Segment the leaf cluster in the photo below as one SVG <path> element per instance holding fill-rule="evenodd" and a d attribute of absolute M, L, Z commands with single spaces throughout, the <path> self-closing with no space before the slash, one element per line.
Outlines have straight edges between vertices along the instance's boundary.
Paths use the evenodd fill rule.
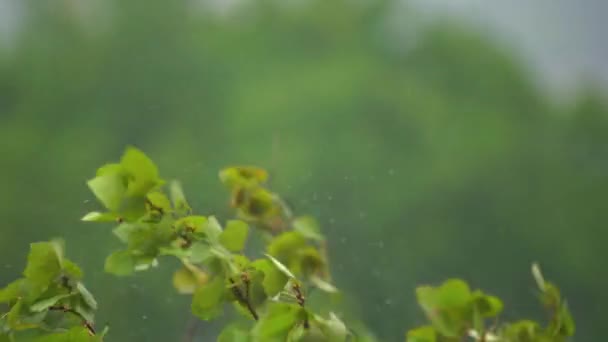
<path fill-rule="evenodd" d="M 306 307 L 306 293 L 313 289 L 335 294 L 338 290 L 330 283 L 328 263 L 325 251 L 325 240 L 315 220 L 309 217 L 293 217 L 291 211 L 278 196 L 264 186 L 269 174 L 265 170 L 255 167 L 231 167 L 220 171 L 219 177 L 229 190 L 237 218 L 221 224 L 215 217 L 194 214 L 178 182 L 170 182 L 167 191 L 155 165 L 144 153 L 130 146 L 124 153 L 119 163 L 113 163 L 102 166 L 87 184 L 104 208 L 104 212 L 92 212 L 83 217 L 84 221 L 115 222 L 114 235 L 124 243 L 124 248 L 113 252 L 106 259 L 105 270 L 120 277 L 155 267 L 164 256 L 179 258 L 182 265 L 173 275 L 173 285 L 179 293 L 192 295 L 191 309 L 193 314 L 202 320 L 210 320 L 222 315 L 227 307 L 232 307 L 246 319 L 237 324 L 227 326 L 219 337 L 222 341 L 345 341 L 351 333 L 334 312 L 323 317 Z M 253 226 L 267 244 L 265 253 L 258 258 L 250 259 L 243 252 Z"/>
<path fill-rule="evenodd" d="M 426 286 L 421 286 L 416 289 L 417 300 L 431 324 L 408 331 L 406 338 L 407 342 L 440 342 L 461 341 L 465 336 L 475 341 L 524 342 L 562 342 L 574 335 L 575 327 L 573 319 L 567 307 L 566 301 L 561 297 L 559 289 L 553 284 L 544 280 L 538 265 L 534 264 L 532 268 L 532 272 L 539 288 L 539 300 L 548 313 L 550 318 L 544 328 L 539 322 L 531 320 L 524 320 L 500 323 L 497 318 L 503 309 L 503 303 L 499 298 L 486 294 L 479 290 L 471 291 L 467 283 L 458 279 L 451 279 L 446 281 L 438 287 Z"/>
<path fill-rule="evenodd" d="M 101 341 L 105 332 L 97 335 L 94 328 L 94 313 L 97 308 L 97 303 L 95 299 L 82 282 L 83 273 L 77 265 L 65 257 L 63 243 L 60 239 L 47 242 L 31 243 L 26 267 L 23 273 L 23 277 L 12 282 L 0 291 L 0 304 L 8 305 L 8 311 L 0 316 L 0 341 L 13 341 L 26 339 L 38 342 L 71 341 L 78 342 L 83 341 Z"/>

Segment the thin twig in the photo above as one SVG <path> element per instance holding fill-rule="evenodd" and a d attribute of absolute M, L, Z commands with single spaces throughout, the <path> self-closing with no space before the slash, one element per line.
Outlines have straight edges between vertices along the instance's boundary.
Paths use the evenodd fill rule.
<path fill-rule="evenodd" d="M 192 317 L 191 316 L 187 324 L 186 331 L 184 335 L 183 340 L 185 342 L 193 342 L 196 335 L 196 333 L 198 329 L 198 319 Z"/>
<path fill-rule="evenodd" d="M 292 286 L 293 291 L 294 291 L 297 302 L 300 306 L 300 307 L 304 308 L 305 302 L 305 297 L 302 292 L 301 289 L 300 285 L 298 283 L 294 283 Z M 309 323 L 307 315 L 304 321 L 304 328 L 307 329 L 309 328 Z"/>
<path fill-rule="evenodd" d="M 241 290 L 237 285 L 232 278 L 228 278 L 232 286 L 232 289 L 233 293 L 239 302 L 245 305 L 252 316 L 256 322 L 259 318 L 259 317 L 257 313 L 253 307 L 249 299 L 249 291 L 247 291 L 247 295 L 244 295 Z M 247 284 L 246 287 L 248 287 Z"/>

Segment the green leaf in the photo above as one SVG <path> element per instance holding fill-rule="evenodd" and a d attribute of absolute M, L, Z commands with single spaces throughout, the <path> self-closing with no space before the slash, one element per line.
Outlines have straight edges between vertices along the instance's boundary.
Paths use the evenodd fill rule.
<path fill-rule="evenodd" d="M 83 327 L 73 327 L 67 331 L 61 332 L 51 333 L 42 337 L 35 339 L 34 342 L 89 342 L 98 341 L 95 337 L 91 337 L 87 329 Z"/>
<path fill-rule="evenodd" d="M 161 247 L 168 247 L 175 238 L 175 232 L 171 227 L 169 221 L 164 221 L 157 224 L 147 224 L 138 226 L 138 229 L 133 230 L 129 235 L 128 243 L 128 247 L 132 252 L 132 254 L 140 259 L 150 259 L 147 261 L 151 261 L 159 255 Z"/>
<path fill-rule="evenodd" d="M 192 245 L 190 249 L 191 250 L 190 259 L 191 262 L 196 264 L 205 262 L 208 259 L 213 256 L 213 255 L 210 248 L 208 244 L 200 242 L 197 242 Z"/>
<path fill-rule="evenodd" d="M 437 338 L 435 329 L 431 326 L 424 326 L 408 331 L 406 338 L 406 342 L 436 342 Z"/>
<path fill-rule="evenodd" d="M 113 230 L 113 234 L 117 237 L 124 243 L 127 243 L 132 232 L 142 228 L 141 225 L 133 223 L 124 222 L 116 226 Z"/>
<path fill-rule="evenodd" d="M 307 341 L 311 340 L 311 338 L 305 339 L 308 331 L 310 331 L 310 328 L 306 329 L 303 324 L 302 325 L 298 325 L 291 329 L 289 333 L 287 338 L 287 342 L 296 342 Z M 317 339 L 312 338 L 312 341 L 320 341 L 321 336 Z M 323 341 L 325 342 L 326 340 L 325 336 L 323 336 Z"/>
<path fill-rule="evenodd" d="M 309 279 L 313 285 L 321 290 L 326 292 L 329 293 L 337 293 L 338 289 L 334 286 L 328 282 L 322 279 L 315 275 L 312 275 Z"/>
<path fill-rule="evenodd" d="M 290 332 L 296 324 L 303 322 L 306 316 L 304 309 L 294 304 L 278 302 L 270 302 L 268 306 L 267 310 L 263 316 L 262 315 L 252 330 L 253 339 L 255 342 L 278 341 L 285 341 Z"/>
<path fill-rule="evenodd" d="M 83 301 L 82 297 L 80 297 L 76 299 L 78 300 L 73 301 L 72 304 L 72 309 L 77 313 L 85 320 L 89 322 L 93 322 L 94 320 L 94 309 L 89 306 Z"/>
<path fill-rule="evenodd" d="M 306 239 L 318 241 L 324 241 L 325 239 L 323 235 L 321 234 L 319 226 L 317 221 L 313 217 L 307 216 L 297 217 L 293 222 L 293 226 L 294 230 L 302 234 Z"/>
<path fill-rule="evenodd" d="M 15 330 L 18 328 L 22 307 L 23 309 L 23 299 L 21 298 L 20 297 L 10 309 L 9 311 L 6 315 L 6 320 L 8 325 L 11 329 Z"/>
<path fill-rule="evenodd" d="M 204 227 L 203 231 L 209 239 L 210 241 L 217 242 L 222 232 L 222 228 L 218 220 L 213 216 L 209 216 L 206 224 Z"/>
<path fill-rule="evenodd" d="M 232 220 L 228 221 L 225 228 L 220 235 L 219 238 L 220 243 L 229 250 L 233 252 L 238 252 L 243 250 L 248 235 L 249 227 L 245 222 L 238 220 Z"/>
<path fill-rule="evenodd" d="M 167 196 L 161 192 L 157 191 L 154 191 L 147 194 L 147 198 L 148 200 L 153 206 L 156 210 L 161 210 L 164 212 L 168 212 L 172 210 L 171 203 Z"/>
<path fill-rule="evenodd" d="M 45 289 L 60 275 L 62 268 L 61 264 L 62 264 L 61 246 L 56 242 L 39 242 L 30 244 L 30 252 L 28 256 L 28 262 L 24 274 L 30 283 L 41 291 Z"/>
<path fill-rule="evenodd" d="M 207 281 L 208 277 L 206 273 L 199 269 L 193 266 L 189 267 L 183 266 L 175 272 L 172 279 L 174 286 L 178 293 L 183 294 L 190 294 L 194 293 L 197 287 L 204 285 Z"/>
<path fill-rule="evenodd" d="M 283 264 L 278 260 L 272 256 L 267 254 L 265 254 L 279 271 L 289 278 L 295 279 L 296 278 L 290 270 Z"/>
<path fill-rule="evenodd" d="M 222 183 L 232 188 L 237 186 L 242 187 L 253 187 L 266 182 L 268 178 L 268 174 L 265 169 L 253 166 L 238 166 L 226 168 L 220 171 L 219 176 Z"/>
<path fill-rule="evenodd" d="M 84 302 L 91 308 L 95 310 L 97 309 L 97 302 L 93 296 L 84 285 L 83 283 L 79 282 L 76 284 L 76 288 Z"/>
<path fill-rule="evenodd" d="M 118 217 L 116 214 L 109 212 L 102 213 L 100 212 L 94 211 L 88 213 L 80 219 L 83 221 L 94 222 L 114 222 L 116 221 Z"/>
<path fill-rule="evenodd" d="M 27 285 L 27 280 L 23 278 L 12 282 L 2 289 L 0 289 L 0 303 L 5 303 L 14 300 L 23 295 L 25 288 Z"/>
<path fill-rule="evenodd" d="M 322 272 L 325 264 L 325 260 L 323 258 L 320 254 L 317 248 L 313 246 L 307 246 L 297 251 L 297 252 L 289 265 L 292 270 L 297 274 L 313 275 Z"/>
<path fill-rule="evenodd" d="M 243 205 L 239 206 L 240 212 L 245 218 L 264 219 L 279 214 L 279 208 L 275 202 L 275 195 L 263 188 L 257 188 L 250 193 L 249 192 L 249 197 L 244 206 Z"/>
<path fill-rule="evenodd" d="M 422 286 L 417 288 L 416 293 L 418 301 L 429 319 L 433 324 L 437 331 L 448 337 L 455 337 L 460 336 L 467 325 L 471 310 L 471 293 L 469 287 L 464 281 L 457 279 L 450 279 L 443 283 L 440 287 L 436 288 L 428 286 Z"/>
<path fill-rule="evenodd" d="M 119 276 L 123 276 L 128 275 L 133 273 L 135 266 L 135 261 L 131 253 L 127 250 L 122 250 L 120 251 L 116 251 L 109 255 L 106 259 L 104 267 L 105 271 L 112 274 Z"/>
<path fill-rule="evenodd" d="M 121 164 L 117 163 L 110 163 L 104 165 L 97 170 L 96 176 L 102 176 L 108 174 L 114 174 L 125 175 L 126 171 Z"/>
<path fill-rule="evenodd" d="M 502 311 L 503 307 L 503 303 L 498 297 L 487 295 L 478 290 L 472 293 L 473 304 L 478 313 L 483 317 L 488 318 L 497 316 Z"/>
<path fill-rule="evenodd" d="M 194 232 L 202 232 L 206 227 L 208 220 L 205 216 L 197 216 L 191 215 L 193 216 L 187 216 L 180 219 L 175 222 L 175 225 L 178 230 L 183 230 L 183 229 Z"/>
<path fill-rule="evenodd" d="M 229 324 L 223 329 L 218 337 L 217 342 L 246 342 L 250 341 L 249 334 L 247 330 L 241 326 L 237 324 Z"/>
<path fill-rule="evenodd" d="M 262 283 L 263 288 L 265 293 L 270 297 L 274 296 L 283 290 L 289 278 L 285 273 L 281 271 L 274 265 L 272 261 L 265 259 L 260 259 L 252 262 L 252 267 L 262 272 L 264 276 Z"/>
<path fill-rule="evenodd" d="M 179 215 L 187 215 L 191 211 L 191 207 L 189 205 L 187 201 L 180 183 L 177 181 L 172 181 L 170 184 L 170 196 L 173 206 Z"/>
<path fill-rule="evenodd" d="M 223 279 L 219 277 L 215 277 L 210 281 L 200 287 L 195 291 L 191 306 L 192 313 L 203 320 L 210 320 L 220 315 L 223 311 L 223 300 L 226 288 Z"/>
<path fill-rule="evenodd" d="M 306 246 L 306 240 L 303 235 L 299 232 L 293 231 L 289 231 L 281 234 L 277 236 L 271 241 L 267 247 L 268 254 L 269 254 L 287 264 L 291 264 L 290 263 L 296 255 L 298 251 Z"/>
<path fill-rule="evenodd" d="M 101 176 L 98 176 L 88 181 L 87 184 L 90 189 L 101 203 L 109 210 L 116 213 L 120 208 L 123 199 L 126 194 L 126 186 L 124 177 L 119 174 L 108 173 Z"/>
<path fill-rule="evenodd" d="M 140 150 L 134 147 L 128 147 L 123 155 L 121 159 L 121 164 L 125 170 L 129 173 L 131 179 L 129 180 L 127 192 L 129 196 L 143 196 L 156 187 L 162 184 L 164 182 L 159 178 L 157 166 Z"/>
<path fill-rule="evenodd" d="M 541 330 L 537 322 L 527 320 L 523 320 L 508 325 L 504 328 L 501 335 L 508 341 L 527 342 L 536 342 Z"/>
<path fill-rule="evenodd" d="M 553 331 L 553 335 L 556 335 L 562 337 L 569 337 L 574 335 L 575 331 L 575 324 L 572 316 L 565 302 L 554 314 L 552 319 L 549 325 L 549 330 Z"/>
<path fill-rule="evenodd" d="M 69 297 L 73 295 L 71 294 L 61 294 L 52 297 L 40 300 L 31 305 L 29 309 L 33 312 L 40 312 L 46 310 L 50 307 L 55 305 L 56 304 L 61 300 Z"/>
<path fill-rule="evenodd" d="M 348 330 L 343 322 L 331 311 L 329 319 L 325 319 L 317 318 L 317 322 L 320 323 L 320 328 L 327 340 L 327 342 L 345 342 L 349 334 Z"/>
<path fill-rule="evenodd" d="M 63 259 L 63 272 L 74 280 L 77 280 L 82 278 L 83 277 L 83 273 L 79 266 L 75 264 L 75 263 L 68 259 Z"/>

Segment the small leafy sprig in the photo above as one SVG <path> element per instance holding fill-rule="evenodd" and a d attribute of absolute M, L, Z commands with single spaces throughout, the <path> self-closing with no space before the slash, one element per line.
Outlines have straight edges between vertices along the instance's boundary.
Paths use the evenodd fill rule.
<path fill-rule="evenodd" d="M 575 327 L 573 319 L 567 307 L 566 301 L 561 297 L 560 292 L 554 284 L 545 281 L 538 265 L 533 263 L 532 272 L 540 292 L 539 297 L 542 304 L 547 310 L 550 315 L 549 321 L 544 328 L 538 322 L 530 320 L 522 320 L 510 323 L 499 324 L 497 316 L 502 312 L 503 304 L 499 298 L 486 294 L 479 290 L 471 291 L 469 287 L 464 281 L 457 279 L 448 280 L 438 287 L 426 286 L 417 287 L 416 294 L 419 303 L 431 324 L 409 331 L 406 337 L 407 342 L 439 342 L 462 341 L 466 336 L 474 341 L 487 342 L 562 342 L 574 335 Z M 489 327 L 487 320 L 492 320 Z"/>
<path fill-rule="evenodd" d="M 163 190 L 164 180 L 160 178 L 156 165 L 140 150 L 130 147 L 124 153 L 119 163 L 113 163 L 102 166 L 87 184 L 107 211 L 89 213 L 82 218 L 86 221 L 117 222 L 113 232 L 125 244 L 125 248 L 109 255 L 105 263 L 105 270 L 120 277 L 155 267 L 163 256 L 177 257 L 183 265 L 173 275 L 173 284 L 180 294 L 193 294 L 191 308 L 193 314 L 203 320 L 213 319 L 222 314 L 226 305 L 230 305 L 249 319 L 245 322 L 228 325 L 219 336 L 220 341 L 338 341 L 346 341 L 350 332 L 334 312 L 325 317 L 311 311 L 306 304 L 306 292 L 312 289 L 333 293 L 338 291 L 330 282 L 324 239 L 315 221 L 309 217 L 294 217 L 284 201 L 264 186 L 268 176 L 265 170 L 255 167 L 230 167 L 219 172 L 220 180 L 230 189 L 232 206 L 236 209 L 238 220 L 228 220 L 224 226 L 213 216 L 194 215 L 179 184 L 170 182 L 168 194 Z M 251 227 L 255 227 L 266 243 L 266 253 L 257 259 L 250 259 L 243 252 Z"/>
<path fill-rule="evenodd" d="M 94 312 L 97 308 L 97 302 L 81 281 L 83 276 L 81 269 L 75 263 L 64 257 L 64 243 L 60 240 L 54 240 L 47 242 L 31 243 L 26 267 L 23 273 L 23 277 L 11 283 L 0 291 L 0 302 L 8 305 L 9 311 L 0 316 L 0 341 L 20 341 L 24 340 L 37 342 L 82 341 L 102 341 L 106 330 L 98 334 L 94 327 Z"/>

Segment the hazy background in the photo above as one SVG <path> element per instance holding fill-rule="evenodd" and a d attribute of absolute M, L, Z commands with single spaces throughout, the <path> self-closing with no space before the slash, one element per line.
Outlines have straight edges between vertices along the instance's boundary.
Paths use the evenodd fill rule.
<path fill-rule="evenodd" d="M 85 267 L 86 282 L 101 303 L 97 325 L 111 324 L 110 341 L 179 341 L 189 321 L 189 297 L 175 295 L 169 279 L 175 264 L 161 260 L 160 269 L 120 279 L 101 272 L 105 256 L 119 245 L 109 226 L 81 223 L 79 217 L 98 207 L 84 183 L 102 163 L 118 159 L 127 143 L 143 149 L 159 164 L 163 177 L 181 179 L 197 212 L 228 218 L 227 195 L 217 181 L 217 169 L 230 164 L 255 163 L 272 170 L 272 188 L 286 196 L 298 212 L 318 216 L 330 240 L 332 267 L 337 285 L 357 304 L 354 310 L 383 341 L 403 341 L 403 332 L 424 320 L 413 296 L 414 285 L 458 276 L 506 300 L 505 318 L 541 317 L 528 267 L 533 260 L 541 263 L 547 276 L 561 285 L 579 325 L 575 341 L 599 341 L 608 299 L 605 295 L 607 250 L 608 135 L 606 13 L 606 1 L 449 1 L 289 0 L 197 1 L 105 0 L 77 1 L 1 0 L 0 11 L 0 287 L 22 271 L 29 242 L 64 236 L 70 257 Z M 201 340 L 212 340 L 217 324 L 200 324 Z"/>

